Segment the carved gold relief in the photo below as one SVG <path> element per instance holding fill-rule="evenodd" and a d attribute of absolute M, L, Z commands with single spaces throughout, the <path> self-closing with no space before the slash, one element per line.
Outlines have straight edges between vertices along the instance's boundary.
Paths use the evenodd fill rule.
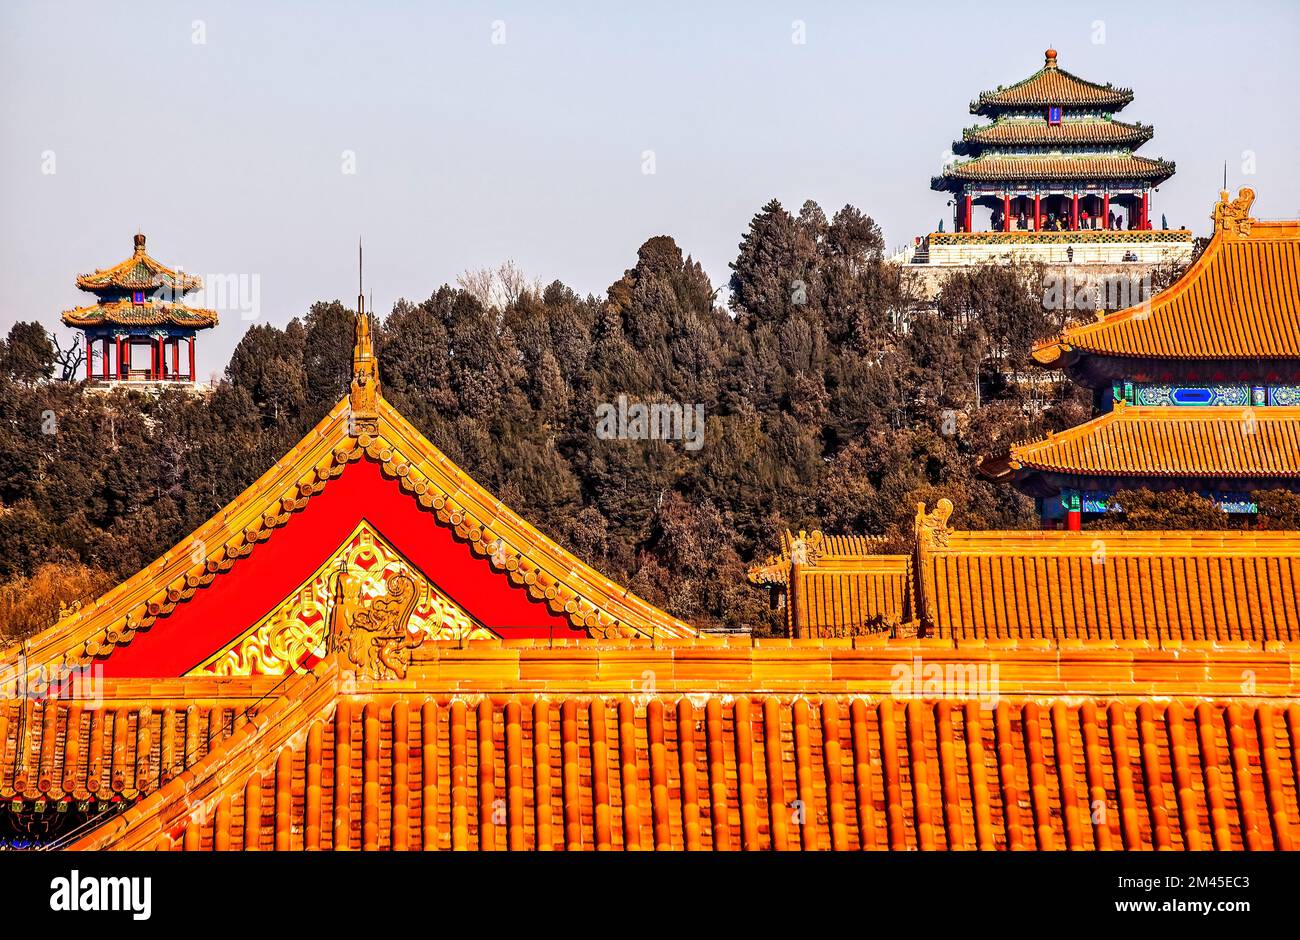
<path fill-rule="evenodd" d="M 282 675 L 311 666 L 332 648 L 343 653 L 368 678 L 402 677 L 409 663 L 411 650 L 430 638 L 448 640 L 491 638 L 494 634 L 474 620 L 395 551 L 364 521 L 332 556 L 294 593 L 230 646 L 192 671 L 191 675 L 251 676 L 256 675 Z"/>

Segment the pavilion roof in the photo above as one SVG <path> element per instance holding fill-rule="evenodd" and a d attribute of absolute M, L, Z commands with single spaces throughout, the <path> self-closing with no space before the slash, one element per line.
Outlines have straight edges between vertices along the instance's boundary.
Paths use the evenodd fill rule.
<path fill-rule="evenodd" d="M 992 123 L 966 129 L 963 133 L 963 142 L 988 145 L 1017 146 L 1021 145 L 1038 146 L 1093 144 L 1106 147 L 1137 146 L 1151 138 L 1153 130 L 1152 126 L 1099 119 L 1065 120 L 1058 124 L 1050 124 L 1045 120 L 1000 119 Z"/>
<path fill-rule="evenodd" d="M 202 279 L 170 268 L 148 255 L 145 250 L 146 238 L 142 233 L 134 236 L 134 253 L 125 260 L 107 269 L 99 269 L 91 274 L 78 275 L 76 283 L 79 288 L 93 292 L 151 290 L 165 289 L 177 297 L 202 286 Z"/>
<path fill-rule="evenodd" d="M 1121 401 L 1108 413 L 1040 440 L 1012 446 L 1006 474 L 1027 470 L 1090 476 L 1140 478 L 1163 477 L 1201 477 L 1257 479 L 1300 477 L 1300 407 L 1271 406 L 1262 408 L 1130 406 Z"/>
<path fill-rule="evenodd" d="M 1174 162 L 1126 154 L 1007 155 L 1001 154 L 985 154 L 976 158 L 951 165 L 931 183 L 933 188 L 945 189 L 954 181 L 990 181 L 1147 180 L 1161 182 L 1175 173 Z"/>
<path fill-rule="evenodd" d="M 1059 338 L 1034 349 L 1033 358 L 1043 366 L 1060 369 L 1087 355 L 1163 359 L 1252 360 L 1265 359 L 1300 359 L 1300 221 L 1259 221 L 1248 216 L 1255 192 L 1247 188 L 1234 201 L 1224 192 L 1213 214 L 1216 231 L 1196 263 L 1176 282 L 1149 301 L 1066 330 Z"/>
<path fill-rule="evenodd" d="M 979 114 L 1022 108 L 1033 108 L 1056 105 L 1068 108 L 1090 108 L 1120 110 L 1134 99 L 1132 90 L 1088 81 L 1060 68 L 1057 63 L 1057 55 L 1055 49 L 1047 49 L 1044 66 L 1029 77 L 1006 88 L 982 92 L 977 100 L 971 104 L 971 112 Z"/>
<path fill-rule="evenodd" d="M 130 326 L 151 326 L 168 325 L 200 329 L 218 326 L 219 318 L 215 311 L 187 306 L 183 304 L 152 300 L 139 304 L 133 303 L 129 297 L 119 300 L 93 304 L 64 311 L 61 317 L 63 323 L 76 328 L 103 325 Z"/>

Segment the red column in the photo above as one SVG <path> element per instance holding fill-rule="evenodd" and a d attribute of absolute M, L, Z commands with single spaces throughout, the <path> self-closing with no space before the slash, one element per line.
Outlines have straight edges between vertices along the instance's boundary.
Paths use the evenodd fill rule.
<path fill-rule="evenodd" d="M 1004 232 L 1011 232 L 1011 221 L 1010 198 L 1009 194 L 1004 193 Z"/>
<path fill-rule="evenodd" d="M 1079 219 L 1079 208 L 1078 193 L 1072 195 L 1071 212 L 1071 219 L 1070 226 L 1071 230 L 1077 230 Z"/>
<path fill-rule="evenodd" d="M 191 336 L 189 339 L 189 377 L 191 382 L 195 381 L 195 337 Z"/>
<path fill-rule="evenodd" d="M 1042 226 L 1041 221 L 1041 199 L 1040 194 L 1036 193 L 1034 197 L 1034 225 L 1035 231 L 1040 231 Z"/>
<path fill-rule="evenodd" d="M 1110 195 L 1108 191 L 1103 195 L 1103 203 L 1101 217 L 1101 223 L 1103 228 L 1109 228 L 1109 217 L 1110 213 L 1109 206 Z"/>
<path fill-rule="evenodd" d="M 973 230 L 972 221 L 972 197 L 966 194 L 964 204 L 965 231 L 970 232 Z"/>
<path fill-rule="evenodd" d="M 1149 192 L 1144 191 L 1142 197 L 1141 220 L 1141 228 L 1145 230 L 1149 227 Z"/>

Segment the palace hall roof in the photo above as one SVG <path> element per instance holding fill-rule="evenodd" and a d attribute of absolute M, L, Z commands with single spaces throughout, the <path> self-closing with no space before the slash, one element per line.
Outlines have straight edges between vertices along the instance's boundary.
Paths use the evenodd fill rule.
<path fill-rule="evenodd" d="M 1300 407 L 1275 406 L 1254 408 L 1218 407 L 1132 406 L 1118 401 L 1109 413 L 1041 440 L 1014 445 L 1007 460 L 988 462 L 987 468 L 995 479 L 1025 469 L 1076 475 L 1138 478 L 1161 477 L 1223 477 L 1249 479 L 1300 477 Z"/>
<path fill-rule="evenodd" d="M 911 619 L 911 556 L 879 554 L 881 539 L 868 536 L 825 535 L 818 531 L 783 534 L 781 552 L 748 569 L 750 583 L 777 587 L 799 602 L 785 604 L 787 633 L 792 636 L 852 636 L 891 630 Z"/>
<path fill-rule="evenodd" d="M 967 653 L 996 641 L 1066 643 L 1093 650 L 1103 659 L 1119 647 L 1226 646 L 1300 643 L 1300 534 L 1288 532 L 965 531 L 948 528 L 952 505 L 943 499 L 931 513 L 919 506 L 913 555 L 840 555 L 824 566 L 814 555 L 796 573 L 786 557 L 786 582 L 772 576 L 781 563 L 776 557 L 751 570 L 752 582 L 785 585 L 787 624 L 793 636 L 830 637 L 870 632 L 851 628 L 878 620 L 882 609 L 890 616 L 891 633 L 932 635 Z M 885 604 L 857 584 L 867 578 L 895 585 L 891 578 L 907 579 L 891 596 L 898 599 Z"/>
<path fill-rule="evenodd" d="M 202 287 L 201 279 L 170 268 L 148 255 L 145 250 L 146 240 L 144 234 L 135 234 L 134 239 L 134 248 L 132 256 L 114 266 L 77 277 L 77 286 L 84 290 L 100 293 L 115 291 L 157 290 L 165 289 L 177 296 Z"/>
<path fill-rule="evenodd" d="M 923 536 L 918 547 L 918 594 L 921 617 L 954 642 L 1032 638 L 1097 646 L 1157 643 L 1162 649 L 1201 644 L 1216 646 L 1296 646 L 1300 638 L 1300 539 L 1294 531 L 1144 532 L 1092 530 L 1083 532 L 1049 531 L 951 531 L 939 538 Z"/>
<path fill-rule="evenodd" d="M 977 100 L 971 104 L 971 112 L 979 114 L 1056 105 L 1068 108 L 1092 108 L 1118 111 L 1134 99 L 1131 89 L 1115 87 L 1108 83 L 1103 85 L 1088 81 L 1058 67 L 1056 50 L 1047 49 L 1044 66 L 1029 77 L 1006 88 L 982 92 Z"/>
<path fill-rule="evenodd" d="M 137 304 L 128 298 L 119 300 L 88 305 L 63 312 L 62 321 L 67 325 L 80 328 L 102 325 L 129 326 L 149 326 L 168 325 L 200 329 L 218 326 L 218 315 L 215 311 L 191 307 L 181 304 L 150 300 Z"/>
<path fill-rule="evenodd" d="M 1300 359 L 1300 221 L 1259 221 L 1249 215 L 1255 191 L 1244 187 L 1235 201 L 1224 191 L 1213 213 L 1214 235 L 1198 260 L 1176 283 L 1146 302 L 1066 330 L 1058 339 L 1036 347 L 1032 356 L 1040 365 L 1063 369 L 1085 356 L 1225 360 Z"/>
<path fill-rule="evenodd" d="M 109 682 L 101 712 L 57 702 L 29 706 L 32 733 L 21 778 L 28 794 L 118 795 L 129 808 L 99 825 L 68 834 L 62 844 L 83 849 L 898 849 L 1283 849 L 1293 847 L 1300 706 L 1294 702 L 1293 660 L 1287 652 L 1123 649 L 1100 660 L 1088 651 L 1009 646 L 956 656 L 947 643 L 860 639 L 729 643 L 716 640 L 563 644 L 487 641 L 443 649 L 429 664 L 438 670 L 401 685 L 346 682 L 333 658 L 279 686 L 276 696 L 250 706 L 232 699 L 201 707 L 187 701 L 183 680 Z M 998 670 L 982 699 L 975 680 L 968 698 L 926 698 L 919 690 L 928 669 Z M 916 691 L 899 688 L 898 663 L 916 668 Z M 629 691 L 646 668 L 659 678 L 651 691 Z M 13 747 L 0 765 L 6 785 L 14 778 Z M 17 705 L 5 702 L 0 712 L 13 725 Z M 1256 677 L 1243 695 L 1242 673 Z M 789 808 L 802 800 L 802 820 Z"/>
<path fill-rule="evenodd" d="M 395 591 L 395 578 L 422 573 L 410 583 L 425 607 L 433 633 L 443 624 L 484 629 L 494 635 L 691 636 L 696 631 L 595 571 L 504 505 L 427 440 L 379 394 L 367 321 L 360 317 L 352 392 L 261 478 L 148 567 L 19 647 L 0 652 L 0 666 L 23 659 L 31 663 L 102 663 L 107 675 L 182 675 L 228 650 L 255 674 L 271 659 L 293 672 L 323 640 L 321 611 L 332 606 L 335 592 L 344 589 L 362 607 Z M 319 567 L 342 553 L 354 561 L 344 585 Z M 279 631 L 264 619 L 268 611 L 294 614 L 293 631 Z M 385 570 L 370 569 L 383 551 L 395 559 Z M 281 605 L 303 595 L 305 609 Z M 377 531 L 389 547 L 367 540 Z"/>

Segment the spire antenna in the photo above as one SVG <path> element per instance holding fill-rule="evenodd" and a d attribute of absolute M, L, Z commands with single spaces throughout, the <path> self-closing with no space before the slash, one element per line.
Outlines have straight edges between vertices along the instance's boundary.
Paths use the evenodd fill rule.
<path fill-rule="evenodd" d="M 359 314 L 364 314 L 363 264 L 363 256 L 362 241 L 359 236 L 358 243 L 358 304 L 357 309 Z"/>

